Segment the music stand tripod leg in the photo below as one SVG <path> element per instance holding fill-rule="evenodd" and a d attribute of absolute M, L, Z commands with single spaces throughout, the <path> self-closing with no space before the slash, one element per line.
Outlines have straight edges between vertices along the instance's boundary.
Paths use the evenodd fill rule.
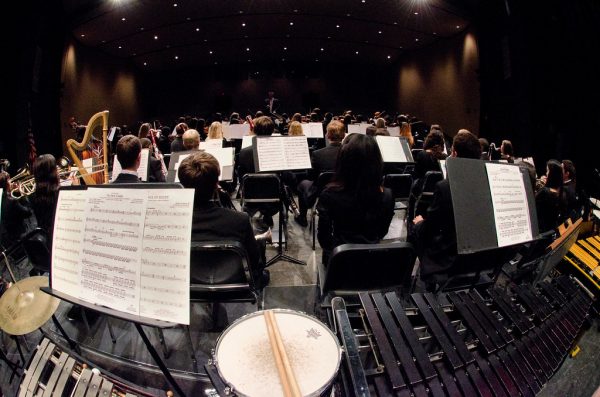
<path fill-rule="evenodd" d="M 282 198 L 281 203 L 282 208 L 280 212 L 279 219 L 278 253 L 272 258 L 268 260 L 265 267 L 268 267 L 277 262 L 282 260 L 301 265 L 307 265 L 306 262 L 292 257 L 283 253 L 283 241 L 284 225 L 285 225 L 283 217 L 285 216 L 283 211 L 286 211 L 284 201 Z M 287 237 L 286 239 L 286 246 L 287 244 Z"/>
<path fill-rule="evenodd" d="M 81 353 L 79 346 L 73 339 L 71 339 L 59 322 L 55 315 L 52 315 L 52 318 L 53 322 L 67 342 L 72 350 L 76 351 L 77 353 Z"/>
<path fill-rule="evenodd" d="M 171 374 L 169 370 L 159 355 L 150 342 L 141 325 L 135 322 L 134 324 L 139 334 L 147 348 L 149 352 L 159 367 L 169 383 L 173 388 L 178 395 L 185 397 L 185 394 L 175 380 Z"/>

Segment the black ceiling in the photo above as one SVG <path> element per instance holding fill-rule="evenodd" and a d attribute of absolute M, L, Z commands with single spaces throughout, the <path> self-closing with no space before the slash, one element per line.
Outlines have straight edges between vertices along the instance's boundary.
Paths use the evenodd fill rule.
<path fill-rule="evenodd" d="M 63 7 L 73 35 L 81 43 L 118 57 L 129 59 L 142 69 L 153 71 L 211 65 L 252 64 L 284 64 L 297 62 L 346 63 L 383 63 L 395 61 L 408 51 L 427 46 L 438 40 L 454 35 L 465 29 L 469 22 L 468 13 L 464 6 L 475 1 L 427 0 L 229 0 L 63 0 Z"/>

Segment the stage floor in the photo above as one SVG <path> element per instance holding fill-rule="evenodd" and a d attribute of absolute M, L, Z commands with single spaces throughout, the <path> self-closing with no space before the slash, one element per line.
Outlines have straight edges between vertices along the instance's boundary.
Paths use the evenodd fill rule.
<path fill-rule="evenodd" d="M 170 389 L 132 324 L 116 319 L 109 320 L 105 317 L 90 318 L 90 329 L 79 319 L 68 319 L 71 304 L 62 301 L 56 314 L 65 331 L 79 344 L 82 356 L 94 365 L 129 381 L 152 390 L 158 395 L 164 396 L 164 390 Z M 162 349 L 157 330 L 149 327 L 144 327 L 146 333 L 184 391 L 191 396 L 205 396 L 205 390 L 211 388 L 205 373 L 204 368 L 224 328 L 238 318 L 256 310 L 256 305 L 241 303 L 219 305 L 216 328 L 213 327 L 209 308 L 202 304 L 192 304 L 190 330 L 195 351 L 196 368 L 191 358 L 189 342 L 182 327 L 164 330 L 166 353 Z M 305 266 L 279 261 L 269 268 L 271 275 L 270 284 L 264 289 L 262 297 L 265 308 L 287 308 L 321 316 L 314 309 L 318 307 L 317 264 L 321 257 L 321 250 L 317 242 L 316 250 L 312 251 L 312 233 L 308 227 L 302 228 L 291 219 L 289 223 L 289 238 L 286 254 L 307 262 Z M 545 396 L 591 396 L 600 382 L 600 374 L 595 368 L 600 359 L 600 337 L 596 323 L 591 328 L 584 332 L 579 343 L 582 350 L 575 359 L 567 358 L 557 373 L 538 395 Z M 19 338 L 27 359 L 41 338 L 42 332 L 63 346 L 68 346 L 51 321 L 42 326 L 41 330 Z M 15 395 L 18 389 L 19 379 L 10 380 L 10 370 L 0 360 L 0 388 L 5 395 Z M 2 332 L 0 336 L 0 347 L 12 361 L 18 361 L 19 357 L 14 340 Z M 396 214 L 388 238 L 394 240 L 407 238 L 401 212 Z M 29 270 L 28 263 L 20 263 L 18 271 L 20 277 L 26 277 Z M 106 323 L 108 320 L 112 326 L 116 337 L 116 343 L 112 343 Z M 267 260 L 277 254 L 277 248 L 271 244 L 267 249 Z"/>

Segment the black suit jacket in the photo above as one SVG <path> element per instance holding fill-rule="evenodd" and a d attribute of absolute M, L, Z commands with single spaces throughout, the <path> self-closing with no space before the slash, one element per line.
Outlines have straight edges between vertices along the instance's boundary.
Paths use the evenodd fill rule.
<path fill-rule="evenodd" d="M 238 163 L 237 167 L 238 173 L 238 177 L 241 183 L 243 176 L 248 173 L 255 173 L 253 147 L 249 146 L 241 150 L 238 156 Z"/>
<path fill-rule="evenodd" d="M 311 164 L 312 166 L 311 179 L 315 181 L 319 174 L 326 171 L 334 171 L 339 151 L 341 147 L 341 143 L 333 143 L 324 148 L 314 151 L 311 155 Z"/>
<path fill-rule="evenodd" d="M 240 242 L 246 250 L 250 261 L 249 266 L 255 276 L 259 276 L 264 266 L 259 250 L 259 246 L 254 236 L 254 232 L 250 222 L 250 217 L 245 213 L 219 207 L 212 203 L 205 203 L 195 202 L 193 215 L 192 228 L 192 241 L 208 241 L 231 240 Z"/>
<path fill-rule="evenodd" d="M 171 153 L 182 151 L 184 151 L 186 150 L 183 144 L 183 140 L 181 135 L 180 137 L 179 135 L 171 142 L 171 146 L 170 148 Z"/>
<path fill-rule="evenodd" d="M 117 177 L 112 183 L 114 184 L 133 183 L 141 183 L 141 182 L 137 176 L 129 174 L 120 173 Z"/>
<path fill-rule="evenodd" d="M 432 202 L 427 210 L 424 220 L 414 226 L 414 241 L 418 255 L 421 261 L 421 275 L 426 276 L 437 273 L 443 272 L 450 268 L 456 260 L 457 254 L 457 243 L 452 200 L 449 182 L 447 179 L 437 182 Z"/>

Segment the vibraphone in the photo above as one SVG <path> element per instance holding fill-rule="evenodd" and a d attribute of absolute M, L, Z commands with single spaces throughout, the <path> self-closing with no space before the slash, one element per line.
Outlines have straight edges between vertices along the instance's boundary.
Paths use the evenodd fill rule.
<path fill-rule="evenodd" d="M 148 396 L 153 395 L 130 386 L 115 378 L 91 369 L 85 364 L 63 351 L 47 338 L 43 338 L 32 355 L 31 360 L 23 375 L 18 394 L 19 397 L 40 396 L 44 397 L 57 396 L 90 397 L 125 397 Z"/>
<path fill-rule="evenodd" d="M 516 286 L 510 295 L 499 289 L 490 289 L 483 296 L 475 291 L 435 295 L 427 293 L 410 295 L 410 301 L 402 301 L 395 292 L 359 294 L 360 305 L 346 307 L 342 298 L 334 298 L 332 305 L 335 332 L 339 335 L 345 350 L 341 376 L 345 396 L 443 396 L 534 396 L 552 376 L 568 353 L 582 326 L 592 302 L 591 298 L 566 275 L 551 282 L 543 281 L 534 289 L 529 286 Z"/>
<path fill-rule="evenodd" d="M 600 294 L 600 236 L 591 236 L 591 237 L 580 239 L 573 245 L 563 259 L 563 265 L 569 265 L 558 267 L 560 271 L 572 273 L 576 277 L 591 291 L 597 296 Z"/>

